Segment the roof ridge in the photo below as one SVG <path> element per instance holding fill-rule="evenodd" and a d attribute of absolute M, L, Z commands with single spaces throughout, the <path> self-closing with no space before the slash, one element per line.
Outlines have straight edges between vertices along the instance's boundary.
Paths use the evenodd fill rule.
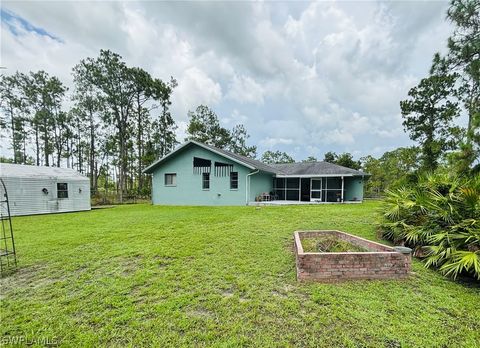
<path fill-rule="evenodd" d="M 241 159 L 239 160 L 244 159 L 249 161 L 258 162 L 258 163 L 267 167 L 271 169 L 273 173 L 277 173 L 278 171 L 279 170 L 266 163 L 255 158 L 253 158 L 238 154 L 234 152 L 208 144 L 203 143 L 198 141 L 191 140 L 191 142 L 198 144 L 200 144 L 208 147 L 221 152 L 224 152 L 234 157 L 238 157 Z M 249 164 L 248 162 L 245 164 Z"/>
<path fill-rule="evenodd" d="M 270 173 L 274 174 L 291 176 L 296 175 L 320 175 L 325 174 L 348 175 L 352 176 L 357 175 L 366 176 L 370 175 L 361 171 L 324 161 L 303 162 L 268 164 L 254 158 L 247 157 L 228 150 L 194 140 L 189 140 L 187 141 L 165 156 L 155 161 L 146 168 L 144 170 L 145 173 L 151 173 L 156 166 L 181 149 L 190 144 L 193 144 L 214 152 L 242 165 L 248 168 Z M 302 171 L 306 172 L 308 173 L 302 173 Z"/>

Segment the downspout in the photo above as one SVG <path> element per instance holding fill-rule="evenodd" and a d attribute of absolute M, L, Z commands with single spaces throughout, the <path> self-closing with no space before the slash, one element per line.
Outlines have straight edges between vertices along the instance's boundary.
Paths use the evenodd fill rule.
<path fill-rule="evenodd" d="M 249 194 L 250 188 L 249 186 L 250 180 L 249 180 L 251 175 L 258 174 L 259 172 L 258 168 L 257 170 L 246 175 L 246 205 L 248 205 L 249 201 Z"/>

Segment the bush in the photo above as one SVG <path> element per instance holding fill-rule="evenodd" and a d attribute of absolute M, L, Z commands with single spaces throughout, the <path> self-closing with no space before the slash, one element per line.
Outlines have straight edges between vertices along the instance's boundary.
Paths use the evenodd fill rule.
<path fill-rule="evenodd" d="M 382 237 L 393 241 L 397 244 L 406 245 L 415 250 L 415 255 L 424 258 L 426 267 L 438 267 L 443 274 L 456 278 L 460 273 L 468 274 L 480 279 L 480 175 L 469 178 L 460 178 L 446 173 L 437 173 L 418 177 L 418 184 L 413 187 L 404 187 L 387 191 L 381 213 L 380 230 Z"/>

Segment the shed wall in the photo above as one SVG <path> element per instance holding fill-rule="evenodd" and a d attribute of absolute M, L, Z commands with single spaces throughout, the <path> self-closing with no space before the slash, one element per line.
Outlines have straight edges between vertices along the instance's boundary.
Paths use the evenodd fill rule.
<path fill-rule="evenodd" d="M 5 184 L 9 198 L 11 216 L 66 212 L 89 210 L 91 209 L 90 200 L 90 188 L 88 179 L 80 180 L 76 179 L 38 178 L 26 178 L 4 177 L 3 180 Z M 57 183 L 68 183 L 68 198 L 57 198 Z M 48 190 L 48 195 L 41 191 L 45 188 Z"/>

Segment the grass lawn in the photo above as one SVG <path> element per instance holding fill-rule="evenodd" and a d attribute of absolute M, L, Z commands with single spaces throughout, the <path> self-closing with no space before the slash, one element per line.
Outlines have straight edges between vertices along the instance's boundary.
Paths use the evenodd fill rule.
<path fill-rule="evenodd" d="M 307 206 L 251 207 L 168 207 L 144 205 L 125 206 L 79 213 L 22 217 L 13 219 L 20 269 L 14 275 L 1 280 L 1 308 L 0 333 L 2 337 L 22 336 L 28 340 L 55 339 L 63 346 L 246 346 L 437 347 L 474 347 L 480 343 L 480 290 L 479 285 L 455 283 L 413 261 L 413 276 L 403 281 L 361 281 L 338 284 L 296 283 L 292 233 L 298 229 L 338 229 L 377 241 L 373 224 L 377 202 L 363 204 Z"/>

